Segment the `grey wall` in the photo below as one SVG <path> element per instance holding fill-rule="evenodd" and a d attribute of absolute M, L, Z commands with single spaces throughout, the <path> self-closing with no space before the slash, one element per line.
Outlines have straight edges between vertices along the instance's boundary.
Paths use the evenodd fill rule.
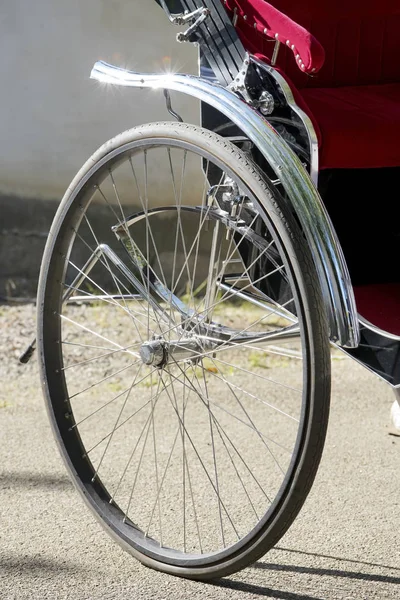
<path fill-rule="evenodd" d="M 9 0 L 2 3 L 0 14 L 0 78 L 1 82 L 0 129 L 0 296 L 30 294 L 34 291 L 40 255 L 46 233 L 57 204 L 76 172 L 97 147 L 107 139 L 132 126 L 145 122 L 171 118 L 166 112 L 161 91 L 133 90 L 111 87 L 89 80 L 92 64 L 99 59 L 132 69 L 146 72 L 170 69 L 196 73 L 196 52 L 193 46 L 177 44 L 174 37 L 179 29 L 169 24 L 164 13 L 153 0 L 33 0 Z M 174 108 L 189 122 L 198 123 L 198 105 L 187 97 L 173 95 Z"/>

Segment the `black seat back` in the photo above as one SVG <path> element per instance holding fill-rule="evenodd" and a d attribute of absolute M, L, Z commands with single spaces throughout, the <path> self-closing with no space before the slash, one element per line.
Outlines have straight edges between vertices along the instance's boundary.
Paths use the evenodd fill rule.
<path fill-rule="evenodd" d="M 199 43 L 202 53 L 221 84 L 226 86 L 236 77 L 242 67 L 245 56 L 245 50 L 231 21 L 228 16 L 221 0 L 165 0 L 171 13 L 181 13 L 186 10 L 191 12 L 201 7 L 206 7 L 211 11 L 209 15 L 192 36 L 191 40 Z M 156 0 L 159 5 L 160 1 Z"/>

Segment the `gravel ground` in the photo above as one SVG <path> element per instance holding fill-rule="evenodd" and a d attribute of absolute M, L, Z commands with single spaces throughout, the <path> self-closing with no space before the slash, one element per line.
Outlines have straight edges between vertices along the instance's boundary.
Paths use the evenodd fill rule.
<path fill-rule="evenodd" d="M 51 434 L 41 394 L 36 362 L 32 360 L 27 366 L 18 365 L 17 358 L 34 330 L 34 306 L 0 306 L 0 536 L 0 598 L 5 600 L 28 599 L 75 599 L 178 598 L 245 599 L 261 597 L 291 600 L 398 599 L 400 590 L 400 488 L 399 465 L 400 438 L 390 429 L 389 412 L 393 397 L 391 389 L 350 359 L 333 360 L 332 409 L 326 446 L 315 484 L 302 512 L 278 546 L 254 566 L 212 585 L 181 580 L 148 570 L 124 552 L 105 533 L 85 507 L 70 483 Z"/>

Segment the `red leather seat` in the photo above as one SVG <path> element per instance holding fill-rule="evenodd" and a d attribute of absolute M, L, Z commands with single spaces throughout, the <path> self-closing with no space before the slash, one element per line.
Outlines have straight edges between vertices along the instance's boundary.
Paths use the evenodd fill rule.
<path fill-rule="evenodd" d="M 269 61 L 274 46 L 270 38 L 282 41 L 277 67 L 297 89 L 296 97 L 303 98 L 302 106 L 309 114 L 315 124 L 320 145 L 320 168 L 368 168 L 400 165 L 400 0 L 272 0 L 273 7 L 263 0 L 226 0 L 226 5 L 232 12 L 235 7 L 238 19 L 236 26 L 245 48 Z M 324 62 L 321 47 L 326 51 Z"/>

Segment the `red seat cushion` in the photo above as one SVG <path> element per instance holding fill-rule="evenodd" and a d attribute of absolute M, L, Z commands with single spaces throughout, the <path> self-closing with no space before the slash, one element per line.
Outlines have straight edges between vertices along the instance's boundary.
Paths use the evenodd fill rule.
<path fill-rule="evenodd" d="M 320 129 L 320 168 L 371 168 L 400 166 L 400 83 L 330 88 L 306 88 L 299 91 Z"/>
<path fill-rule="evenodd" d="M 360 286 L 354 288 L 358 312 L 366 319 L 378 327 L 395 335 L 400 335 L 400 284 L 396 283 L 384 284 Z"/>

